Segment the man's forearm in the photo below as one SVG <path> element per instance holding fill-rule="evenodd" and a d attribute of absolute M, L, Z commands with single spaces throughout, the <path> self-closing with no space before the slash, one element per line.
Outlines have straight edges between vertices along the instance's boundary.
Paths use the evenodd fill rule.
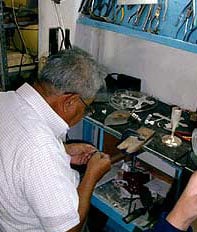
<path fill-rule="evenodd" d="M 79 208 L 78 210 L 80 218 L 80 223 L 75 227 L 68 231 L 71 232 L 80 232 L 87 217 L 87 216 L 89 209 L 90 205 L 90 201 L 92 194 L 93 191 L 96 183 L 94 179 L 86 173 L 83 178 L 78 188 L 79 200 Z"/>
<path fill-rule="evenodd" d="M 187 231 L 187 230 L 191 224 L 192 222 L 193 221 L 188 219 L 190 218 L 187 218 L 187 215 L 182 214 L 182 209 L 180 208 L 177 209 L 176 206 L 175 207 L 169 214 L 166 219 L 169 223 L 178 229 L 182 231 Z"/>

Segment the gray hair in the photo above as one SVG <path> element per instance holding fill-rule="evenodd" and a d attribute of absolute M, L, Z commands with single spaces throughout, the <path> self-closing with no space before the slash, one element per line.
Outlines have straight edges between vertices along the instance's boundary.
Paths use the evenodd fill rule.
<path fill-rule="evenodd" d="M 82 98 L 86 99 L 95 97 L 96 93 L 100 90 L 105 88 L 105 83 L 104 79 L 107 73 L 106 68 L 96 62 L 91 55 L 84 51 L 76 47 L 71 48 L 73 49 L 62 51 L 54 55 L 49 57 L 45 65 L 41 71 L 39 77 L 38 81 L 42 83 L 48 84 L 48 85 L 53 87 L 58 94 L 67 93 L 75 93 L 79 94 Z"/>

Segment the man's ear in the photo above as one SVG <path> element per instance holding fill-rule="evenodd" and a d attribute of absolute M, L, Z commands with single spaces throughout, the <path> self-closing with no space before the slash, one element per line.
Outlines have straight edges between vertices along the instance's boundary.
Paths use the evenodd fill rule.
<path fill-rule="evenodd" d="M 77 94 L 66 94 L 62 96 L 62 100 L 64 101 L 64 105 L 67 106 L 69 106 L 73 104 L 77 101 L 79 100 L 79 95 Z"/>
<path fill-rule="evenodd" d="M 64 101 L 64 112 L 68 112 L 73 110 L 71 109 L 75 109 L 76 105 L 76 102 L 80 101 L 79 100 L 79 95 L 77 94 L 65 94 L 62 100 Z"/>

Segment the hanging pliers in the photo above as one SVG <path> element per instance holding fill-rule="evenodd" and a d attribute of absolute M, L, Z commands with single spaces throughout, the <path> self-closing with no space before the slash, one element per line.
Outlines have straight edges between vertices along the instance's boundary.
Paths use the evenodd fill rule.
<path fill-rule="evenodd" d="M 189 30 L 189 20 L 192 15 L 193 10 L 191 6 L 189 6 L 186 11 L 185 19 L 183 21 L 179 27 L 176 33 L 175 39 L 176 38 L 177 38 L 180 31 L 184 25 L 185 24 L 183 39 L 185 38 L 187 33 Z"/>
<path fill-rule="evenodd" d="M 139 23 L 141 17 L 146 7 L 146 5 L 144 4 L 142 4 L 139 10 L 139 11 L 136 12 L 136 17 L 134 21 L 133 20 L 133 25 L 137 26 Z"/>
<path fill-rule="evenodd" d="M 142 27 L 142 31 L 146 31 L 147 26 L 149 22 L 151 19 L 153 8 L 153 4 L 150 4 L 149 7 L 147 14 L 147 15 L 144 22 Z"/>
<path fill-rule="evenodd" d="M 150 21 L 150 26 L 148 31 L 152 33 L 156 33 L 155 34 L 158 32 L 158 28 L 160 23 L 160 17 L 162 6 L 163 5 L 159 4 L 158 5 L 153 16 Z"/>
<path fill-rule="evenodd" d="M 125 10 L 124 5 L 117 5 L 116 8 L 115 14 L 113 19 L 114 23 L 119 24 L 121 24 L 123 22 L 125 15 Z M 121 13 L 120 18 L 119 15 L 120 11 Z"/>
<path fill-rule="evenodd" d="M 129 17 L 127 22 L 130 23 L 131 19 L 136 15 L 139 14 L 140 10 L 141 11 L 143 5 L 141 4 L 140 4 L 135 12 L 130 15 L 130 17 Z"/>

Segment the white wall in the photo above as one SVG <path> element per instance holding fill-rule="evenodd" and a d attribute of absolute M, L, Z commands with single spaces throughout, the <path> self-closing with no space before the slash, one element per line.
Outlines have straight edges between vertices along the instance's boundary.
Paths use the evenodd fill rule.
<path fill-rule="evenodd" d="M 141 78 L 142 80 L 142 91 L 163 101 L 170 104 L 176 104 L 184 108 L 192 110 L 196 110 L 197 106 L 197 54 L 192 53 L 151 42 L 131 37 L 108 31 L 98 29 L 80 24 L 78 24 L 76 34 L 76 44 L 93 54 L 98 61 L 104 64 L 108 67 L 110 72 L 118 72 Z"/>
<path fill-rule="evenodd" d="M 77 10 L 80 4 L 81 0 L 67 0 L 62 2 L 58 9 L 61 13 L 63 23 L 65 28 L 71 28 L 71 42 L 92 53 L 98 61 L 104 64 L 108 67 L 110 72 L 115 72 L 124 73 L 133 76 L 138 77 L 142 79 L 142 90 L 146 93 L 154 96 L 167 103 L 180 105 L 184 108 L 192 110 L 196 110 L 197 106 L 197 54 L 169 47 L 148 41 L 142 40 L 136 38 L 123 35 L 78 24 L 76 29 L 76 20 L 78 16 Z M 39 22 L 39 27 L 40 31 L 39 36 L 39 56 L 46 55 L 48 54 L 48 29 L 51 27 L 58 26 L 59 24 L 55 11 L 54 4 L 51 0 L 39 0 L 39 13 L 40 17 Z"/>
<path fill-rule="evenodd" d="M 75 34 L 76 19 L 78 16 L 78 11 L 77 13 L 80 4 L 80 0 L 71 0 L 61 1 L 61 4 L 56 4 L 51 0 L 39 0 L 39 57 L 44 56 L 48 56 L 49 40 L 49 28 L 58 27 L 67 28 L 71 29 L 71 43 L 74 42 Z"/>

